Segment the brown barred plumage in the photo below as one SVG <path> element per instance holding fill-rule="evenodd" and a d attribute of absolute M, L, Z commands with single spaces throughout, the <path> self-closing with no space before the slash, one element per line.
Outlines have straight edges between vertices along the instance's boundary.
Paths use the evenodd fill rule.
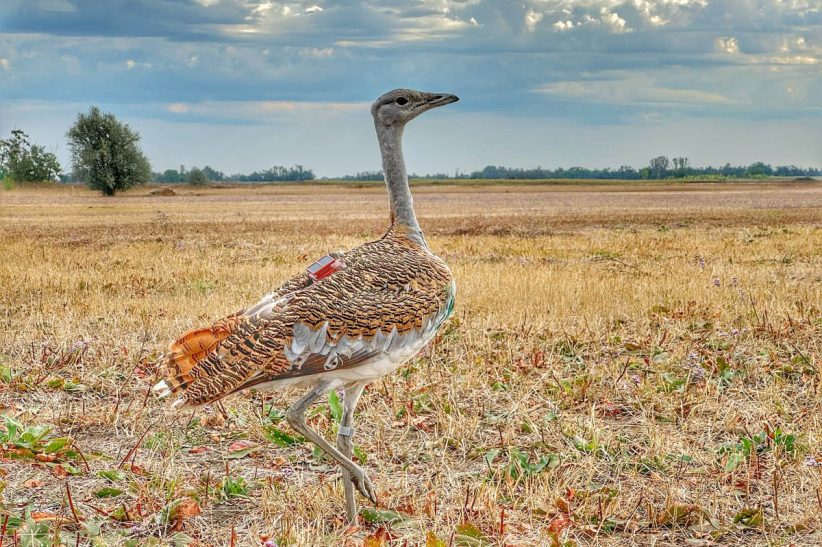
<path fill-rule="evenodd" d="M 172 393 L 181 394 L 187 405 L 198 405 L 214 401 L 226 395 L 256 385 L 324 373 L 315 356 L 312 365 L 305 363 L 312 357 L 309 353 L 301 363 L 289 359 L 286 353 L 293 343 L 294 325 L 302 325 L 315 332 L 323 328 L 326 345 L 332 347 L 344 337 L 372 341 L 378 332 L 387 335 L 395 329 L 399 335 L 421 331 L 426 320 L 434 318 L 448 307 L 452 278 L 447 266 L 424 246 L 406 237 L 402 228 L 392 227 L 383 237 L 338 256 L 344 263 L 343 269 L 315 283 L 304 274 L 295 277 L 255 306 L 220 320 L 208 328 L 190 331 L 172 344 L 164 365 L 167 375 L 164 387 Z M 343 362 L 333 369 L 355 366 L 364 362 L 360 355 L 358 360 L 343 357 Z"/>

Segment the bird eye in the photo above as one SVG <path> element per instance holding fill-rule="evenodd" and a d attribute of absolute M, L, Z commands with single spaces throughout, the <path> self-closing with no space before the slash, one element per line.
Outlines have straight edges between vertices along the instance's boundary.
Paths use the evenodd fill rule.
<path fill-rule="evenodd" d="M 403 106 L 405 105 L 409 102 L 407 98 L 403 97 L 398 97 L 395 101 L 395 103 L 401 106 Z"/>

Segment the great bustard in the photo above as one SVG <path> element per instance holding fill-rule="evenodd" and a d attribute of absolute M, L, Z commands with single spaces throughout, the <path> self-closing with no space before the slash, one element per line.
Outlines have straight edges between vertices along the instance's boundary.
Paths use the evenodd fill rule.
<path fill-rule="evenodd" d="M 383 169 L 390 200 L 390 226 L 383 237 L 346 252 L 330 255 L 313 264 L 306 273 L 296 276 L 252 306 L 220 320 L 209 327 L 188 332 L 170 345 L 171 352 L 164 361 L 166 378 L 153 387 L 155 394 L 162 397 L 177 393 L 179 406 L 200 406 L 247 388 L 274 389 L 297 384 L 311 386 L 311 390 L 288 409 L 286 416 L 288 424 L 341 464 L 348 520 L 356 519 L 355 489 L 376 504 L 375 487 L 363 469 L 351 459 L 353 451 L 353 415 L 364 386 L 403 365 L 431 340 L 454 308 L 455 284 L 448 266 L 428 248 L 416 218 L 401 147 L 404 125 L 425 111 L 457 101 L 457 96 L 398 89 L 381 96 L 371 107 L 381 152 Z M 317 399 L 337 387 L 344 389 L 344 408 L 335 447 L 305 424 L 305 410 Z"/>

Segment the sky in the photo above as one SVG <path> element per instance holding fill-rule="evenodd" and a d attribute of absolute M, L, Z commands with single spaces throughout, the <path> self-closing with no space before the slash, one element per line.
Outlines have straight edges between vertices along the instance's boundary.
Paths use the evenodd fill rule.
<path fill-rule="evenodd" d="M 656 155 L 687 156 L 695 166 L 762 162 L 822 166 L 822 0 L 388 0 L 384 1 L 162 0 L 0 0 L 0 139 L 17 127 L 58 155 L 68 169 L 69 152 L 64 134 L 78 114 L 93 104 L 111 112 L 142 134 L 141 145 L 155 170 L 208 165 L 231 174 L 300 163 L 322 177 L 379 169 L 379 155 L 369 108 L 373 99 L 397 86 L 458 94 L 460 102 L 424 114 L 405 129 L 407 170 L 418 173 L 472 171 L 490 164 L 523 167 L 594 167 L 643 166 Z"/>

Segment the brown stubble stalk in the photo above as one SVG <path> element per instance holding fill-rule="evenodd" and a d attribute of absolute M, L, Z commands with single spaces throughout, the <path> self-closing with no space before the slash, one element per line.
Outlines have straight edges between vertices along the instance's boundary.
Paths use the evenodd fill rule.
<path fill-rule="evenodd" d="M 365 464 L 386 507 L 412 509 L 415 519 L 391 530 L 401 543 L 420 544 L 430 530 L 447 544 L 466 520 L 498 544 L 541 545 L 552 525 L 580 545 L 675 544 L 705 539 L 689 522 L 660 523 L 672 504 L 700 506 L 719 526 L 712 537 L 721 544 L 817 543 L 821 509 L 819 469 L 802 464 L 822 443 L 819 394 L 822 188 L 817 185 L 738 184 L 734 185 L 419 187 L 415 198 L 431 247 L 448 261 L 458 280 L 458 307 L 451 324 L 428 354 L 367 390 L 358 411 L 356 444 L 368 454 Z M 26 424 L 66 427 L 85 456 L 81 476 L 67 477 L 79 516 L 85 504 L 108 512 L 120 506 L 134 526 L 171 537 L 153 523 L 168 502 L 195 495 L 204 513 L 182 523 L 182 530 L 202 542 L 255 544 L 261 535 L 284 537 L 297 544 L 359 544 L 373 530 L 366 525 L 346 536 L 338 518 L 343 508 L 336 468 L 313 457 L 308 446 L 275 447 L 264 435 L 269 424 L 291 434 L 285 423 L 266 424 L 260 394 L 228 398 L 223 406 L 180 415 L 145 395 L 153 380 L 140 363 L 153 363 L 176 334 L 245 306 L 327 251 L 352 247 L 384 229 L 385 196 L 380 188 L 290 187 L 179 190 L 178 197 L 149 197 L 143 188 L 109 200 L 79 189 L 17 190 L 0 194 L 0 361 L 26 380 L 0 387 L 0 405 Z M 2 461 L 7 499 L 29 499 L 35 510 L 55 512 L 64 498 L 45 467 Z M 726 474 L 720 447 L 774 427 L 796 434 L 804 452 L 796 458 L 770 451 Z M 249 482 L 249 498 L 220 499 L 220 487 L 231 442 L 248 438 L 260 448 L 246 458 L 231 460 L 231 476 Z M 98 501 L 92 494 L 107 483 L 95 473 L 120 464 L 137 492 Z M 521 478 L 505 475 L 516 449 L 534 463 L 549 453 L 560 456 L 560 463 Z M 765 526 L 749 529 L 731 522 L 739 510 L 762 506 Z M 125 525 L 103 518 L 103 530 L 112 546 L 125 541 Z M 311 423 L 332 438 L 332 420 L 321 402 Z M 284 409 L 297 392 L 264 394 L 276 408 Z M 57 376 L 83 385 L 74 392 L 48 386 Z M 81 339 L 89 345 L 75 360 L 60 352 Z M 721 356 L 735 374 L 719 389 Z M 46 483 L 32 491 L 21 484 L 33 475 Z M 786 538 L 783 530 L 796 525 L 805 531 Z M 489 465 L 483 457 L 492 448 L 500 451 Z M 139 470 L 127 466 L 139 449 Z"/>

